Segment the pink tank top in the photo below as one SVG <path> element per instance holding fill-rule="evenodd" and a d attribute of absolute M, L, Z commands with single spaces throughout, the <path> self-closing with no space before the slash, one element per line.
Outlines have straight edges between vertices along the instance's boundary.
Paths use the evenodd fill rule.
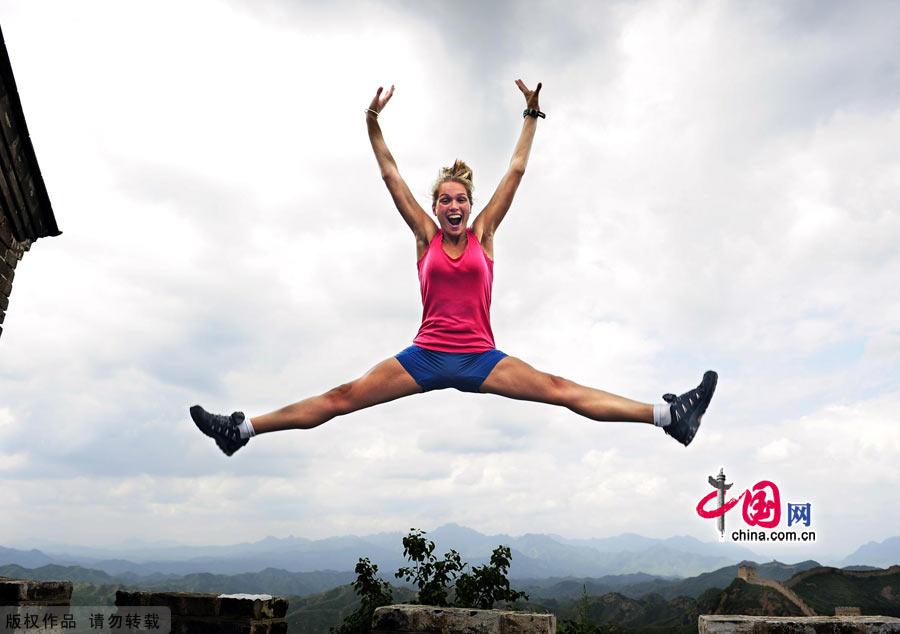
<path fill-rule="evenodd" d="M 460 258 L 454 259 L 445 253 L 442 247 L 442 231 L 438 231 L 431 241 L 426 252 L 418 262 L 418 269 L 423 305 L 423 318 L 419 331 L 413 343 L 419 347 L 440 352 L 463 353 L 483 352 L 495 348 L 494 338 L 490 324 L 490 310 L 493 275 L 493 262 L 487 255 L 471 229 L 467 229 L 467 246 Z"/>

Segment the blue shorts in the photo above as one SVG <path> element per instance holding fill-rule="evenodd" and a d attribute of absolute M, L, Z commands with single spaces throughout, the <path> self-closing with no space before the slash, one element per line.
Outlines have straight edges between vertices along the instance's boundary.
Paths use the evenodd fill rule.
<path fill-rule="evenodd" d="M 449 353 L 429 350 L 413 345 L 396 355 L 397 359 L 424 391 L 452 388 L 465 392 L 479 392 L 481 385 L 499 361 L 508 355 L 496 349 L 489 350 L 481 353 Z"/>

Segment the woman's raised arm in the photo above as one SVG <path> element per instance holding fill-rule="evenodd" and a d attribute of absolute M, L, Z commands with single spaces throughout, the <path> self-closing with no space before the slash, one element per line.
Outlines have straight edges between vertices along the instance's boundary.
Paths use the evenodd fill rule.
<path fill-rule="evenodd" d="M 526 114 L 521 132 L 508 169 L 488 203 L 475 219 L 473 229 L 488 254 L 492 256 L 492 243 L 493 235 L 509 209 L 526 168 L 536 129 L 538 116 L 544 117 L 539 110 L 539 95 L 542 85 L 540 81 L 533 92 L 520 80 L 516 80 L 516 84 L 525 97 L 527 109 L 535 114 Z"/>
<path fill-rule="evenodd" d="M 378 116 L 393 95 L 394 85 L 382 96 L 383 88 L 379 87 L 366 113 L 366 118 L 369 138 L 384 181 L 397 209 L 415 235 L 420 254 L 424 252 L 437 230 L 436 224 L 418 203 L 400 174 L 396 163 L 385 142 L 378 120 Z"/>

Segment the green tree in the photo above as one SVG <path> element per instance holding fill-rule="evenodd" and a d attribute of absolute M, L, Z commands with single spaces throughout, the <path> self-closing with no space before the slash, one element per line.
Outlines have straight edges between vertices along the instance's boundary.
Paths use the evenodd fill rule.
<path fill-rule="evenodd" d="M 425 532 L 418 529 L 411 529 L 410 534 L 403 538 L 404 555 L 413 565 L 409 567 L 401 567 L 394 576 L 413 583 L 419 590 L 418 603 L 425 605 L 448 606 L 449 588 L 466 566 L 461 560 L 459 553 L 451 549 L 441 561 L 434 555 L 435 543 L 424 538 Z"/>
<path fill-rule="evenodd" d="M 468 564 L 462 562 L 459 553 L 452 549 L 440 560 L 434 555 L 435 543 L 425 538 L 425 532 L 418 529 L 411 529 L 409 535 L 403 539 L 404 555 L 414 565 L 402 568 L 396 573 L 396 577 L 412 582 L 419 590 L 418 602 L 425 605 L 448 606 L 489 609 L 498 601 L 514 602 L 520 598 L 529 599 L 525 593 L 512 590 L 507 576 L 511 561 L 511 549 L 507 546 L 498 546 L 492 553 L 489 564 L 472 568 L 471 572 L 464 572 Z M 451 604 L 449 598 L 452 590 L 455 597 Z"/>
<path fill-rule="evenodd" d="M 490 609 L 498 601 L 514 602 L 521 598 L 528 600 L 528 596 L 523 592 L 512 590 L 507 576 L 511 560 L 511 549 L 507 546 L 499 546 L 493 551 L 488 565 L 474 567 L 471 573 L 463 573 L 456 582 L 455 589 L 456 598 L 455 605 L 462 607 L 471 607 L 483 609 Z"/>
<path fill-rule="evenodd" d="M 520 598 L 529 599 L 525 593 L 512 590 L 507 576 L 511 561 L 511 549 L 506 546 L 499 546 L 492 553 L 489 564 L 474 567 L 470 573 L 463 570 L 469 565 L 462 562 L 459 553 L 451 549 L 440 560 L 434 555 L 435 543 L 425 537 L 425 532 L 418 529 L 413 529 L 403 539 L 404 555 L 412 565 L 399 568 L 395 576 L 411 583 L 418 588 L 418 603 L 425 605 L 448 606 L 489 609 L 498 601 L 514 602 Z M 375 608 L 392 603 L 392 591 L 389 583 L 377 577 L 378 567 L 367 558 L 361 558 L 355 568 L 357 578 L 352 587 L 361 600 L 360 606 L 354 612 L 347 616 L 339 627 L 330 629 L 332 634 L 366 634 L 370 632 Z M 451 591 L 455 595 L 454 602 L 450 602 Z M 570 634 L 595 634 L 578 631 Z"/>
<path fill-rule="evenodd" d="M 366 558 L 360 558 L 355 568 L 357 578 L 353 585 L 354 591 L 360 598 L 361 602 L 358 608 L 344 619 L 341 625 L 336 628 L 330 628 L 331 634 L 368 634 L 371 629 L 372 618 L 377 607 L 388 605 L 392 602 L 392 592 L 389 582 L 377 578 L 378 566 Z"/>

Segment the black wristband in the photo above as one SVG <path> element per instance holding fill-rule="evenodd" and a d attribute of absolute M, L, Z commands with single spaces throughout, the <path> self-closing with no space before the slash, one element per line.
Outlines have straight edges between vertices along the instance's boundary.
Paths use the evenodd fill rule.
<path fill-rule="evenodd" d="M 537 109 L 526 108 L 523 113 L 523 117 L 530 116 L 534 118 L 546 118 L 546 114 L 542 112 Z"/>

